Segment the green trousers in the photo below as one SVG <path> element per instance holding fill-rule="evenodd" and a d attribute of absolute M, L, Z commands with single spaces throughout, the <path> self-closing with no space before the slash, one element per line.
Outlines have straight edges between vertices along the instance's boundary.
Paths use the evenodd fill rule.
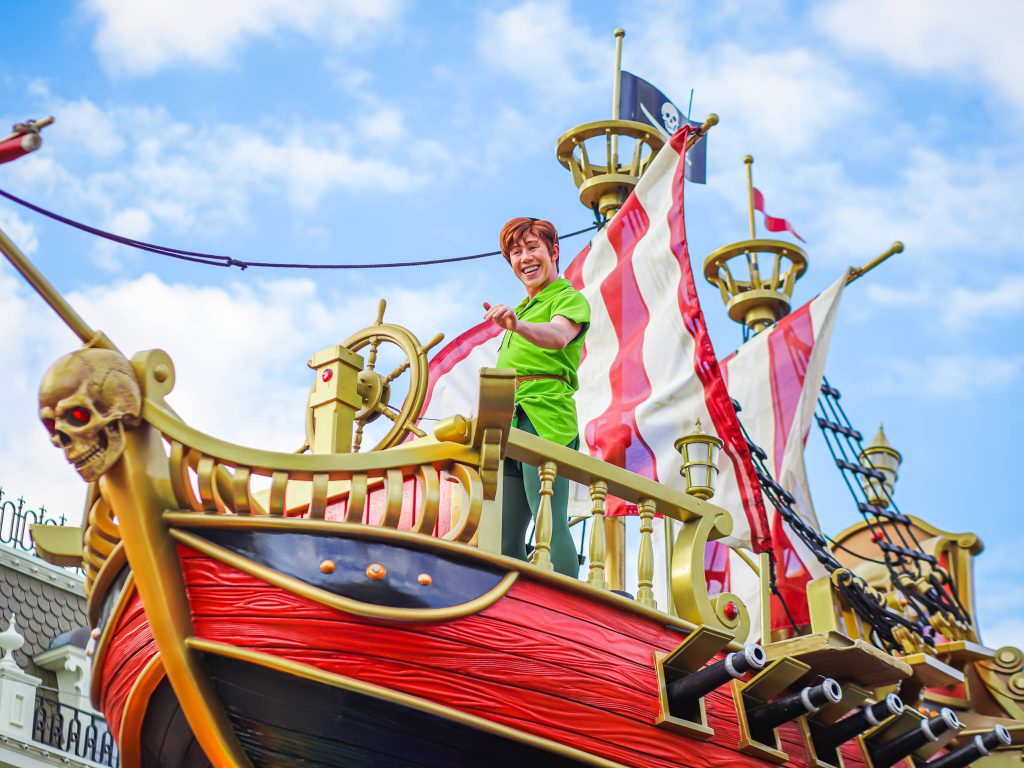
<path fill-rule="evenodd" d="M 540 501 L 540 482 L 538 468 L 507 459 L 504 463 L 502 526 L 502 554 L 524 560 L 528 559 L 525 545 L 527 530 L 531 520 L 536 520 Z M 569 530 L 567 515 L 569 481 L 563 477 L 557 477 L 553 484 L 553 492 L 551 497 L 552 523 L 551 557 L 555 571 L 577 579 L 579 568 L 579 562 L 575 546 Z M 517 428 L 536 435 L 536 430 L 524 412 L 519 410 Z M 569 447 L 578 448 L 578 438 L 574 438 Z"/>

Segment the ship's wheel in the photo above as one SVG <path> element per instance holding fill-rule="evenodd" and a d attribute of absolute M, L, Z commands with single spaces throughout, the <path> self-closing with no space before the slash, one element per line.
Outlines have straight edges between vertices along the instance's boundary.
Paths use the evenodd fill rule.
<path fill-rule="evenodd" d="M 356 411 L 352 444 L 352 452 L 361 451 L 365 427 L 383 417 L 392 422 L 389 430 L 369 450 L 374 451 L 400 444 L 410 433 L 422 438 L 426 433 L 415 425 L 426 396 L 428 377 L 427 353 L 445 337 L 440 333 L 425 345 L 421 345 L 417 337 L 404 327 L 383 322 L 387 302 L 382 299 L 379 304 L 377 318 L 374 324 L 355 333 L 343 342 L 342 346 L 363 355 L 366 361 L 365 367 L 358 375 L 357 391 L 362 401 L 361 407 Z M 376 368 L 382 345 L 395 346 L 403 360 L 387 374 L 380 373 Z M 400 391 L 405 373 L 408 373 L 407 392 L 399 408 L 391 404 L 393 388 Z M 312 411 L 307 409 L 306 420 L 307 445 L 312 445 L 313 427 Z"/>

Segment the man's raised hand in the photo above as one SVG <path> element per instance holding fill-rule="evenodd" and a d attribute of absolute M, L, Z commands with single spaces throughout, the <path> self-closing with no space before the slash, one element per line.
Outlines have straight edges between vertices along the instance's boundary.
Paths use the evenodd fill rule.
<path fill-rule="evenodd" d="M 485 310 L 484 319 L 492 322 L 498 326 L 514 332 L 517 330 L 519 324 L 516 316 L 514 310 L 503 304 L 491 305 L 485 301 L 482 306 Z"/>

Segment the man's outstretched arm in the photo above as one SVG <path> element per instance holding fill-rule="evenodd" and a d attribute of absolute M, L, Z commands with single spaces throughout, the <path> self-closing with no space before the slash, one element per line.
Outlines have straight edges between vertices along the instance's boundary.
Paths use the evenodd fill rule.
<path fill-rule="evenodd" d="M 547 322 L 537 323 L 519 320 L 512 309 L 503 304 L 493 305 L 484 302 L 485 313 L 484 319 L 493 322 L 498 326 L 519 334 L 526 340 L 539 347 L 547 349 L 563 349 L 579 335 L 582 324 L 576 323 L 561 315 L 557 315 Z"/>

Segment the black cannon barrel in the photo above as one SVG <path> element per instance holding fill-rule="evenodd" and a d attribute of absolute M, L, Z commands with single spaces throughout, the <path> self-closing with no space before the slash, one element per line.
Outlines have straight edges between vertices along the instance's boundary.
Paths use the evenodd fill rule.
<path fill-rule="evenodd" d="M 976 735 L 972 741 L 956 750 L 940 757 L 933 759 L 926 764 L 926 768 L 963 768 L 981 758 L 989 755 L 1000 746 L 1005 746 L 1011 743 L 1011 735 L 1005 726 L 997 724 L 992 731 Z"/>
<path fill-rule="evenodd" d="M 691 703 L 733 679 L 739 678 L 750 672 L 762 669 L 766 662 L 766 654 L 760 645 L 751 643 L 746 645 L 740 652 L 728 654 L 718 662 L 704 667 L 678 680 L 670 682 L 666 688 L 670 704 L 682 705 Z"/>
<path fill-rule="evenodd" d="M 950 730 L 958 730 L 963 726 L 952 710 L 944 707 L 937 716 L 921 721 L 919 726 L 887 743 L 879 745 L 871 750 L 871 757 L 875 768 L 889 768 L 898 761 L 903 759 L 929 742 L 938 740 L 940 736 Z"/>
<path fill-rule="evenodd" d="M 806 687 L 796 694 L 765 704 L 757 706 L 748 711 L 747 718 L 751 732 L 761 732 L 775 728 L 784 723 L 806 714 L 815 712 L 823 706 L 838 703 L 842 697 L 842 690 L 838 683 L 830 678 L 826 678 L 816 686 Z"/>
<path fill-rule="evenodd" d="M 831 751 L 892 716 L 901 714 L 905 708 L 898 695 L 890 693 L 881 701 L 863 707 L 854 713 L 831 725 L 815 731 L 813 738 L 814 748 L 819 752 Z"/>

